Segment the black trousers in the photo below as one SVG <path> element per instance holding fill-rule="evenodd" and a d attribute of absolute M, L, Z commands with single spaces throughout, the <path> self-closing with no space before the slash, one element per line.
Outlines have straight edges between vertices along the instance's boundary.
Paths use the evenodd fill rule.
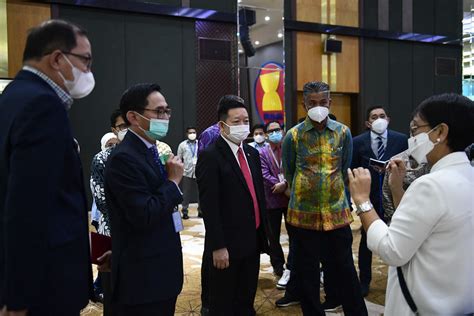
<path fill-rule="evenodd" d="M 269 225 L 268 237 L 269 241 L 270 251 L 270 258 L 271 264 L 275 273 L 279 275 L 283 273 L 284 269 L 285 259 L 283 250 L 280 241 L 281 227 L 282 217 L 286 215 L 287 208 L 278 208 L 276 209 L 271 209 L 267 210 L 267 217 Z"/>
<path fill-rule="evenodd" d="M 368 249 L 367 244 L 367 236 L 365 230 L 361 228 L 361 238 L 359 246 L 359 259 L 358 263 L 359 267 L 359 271 L 360 283 L 369 286 L 371 281 L 372 254 L 372 252 Z"/>
<path fill-rule="evenodd" d="M 191 196 L 193 191 L 196 192 L 198 191 L 197 187 L 197 183 L 195 178 L 192 178 L 183 176 L 182 181 L 183 194 L 182 211 L 183 215 L 187 215 L 188 213 L 188 209 L 190 201 Z M 199 203 L 199 196 L 197 202 Z"/>
<path fill-rule="evenodd" d="M 205 252 L 203 252 L 201 268 L 201 304 L 203 308 L 209 308 L 209 270 L 212 264 L 212 257 L 208 256 L 207 256 Z"/>
<path fill-rule="evenodd" d="M 118 305 L 118 316 L 156 316 L 158 315 L 163 316 L 173 316 L 175 312 L 175 307 L 177 299 L 177 296 L 169 299 L 147 304 L 137 305 Z"/>
<path fill-rule="evenodd" d="M 320 303 L 320 291 L 319 282 L 322 245 L 326 244 L 329 250 L 330 264 L 334 266 L 334 271 L 338 271 L 333 275 L 335 284 L 339 285 L 344 313 L 346 315 L 367 315 L 367 310 L 361 292 L 359 283 L 352 256 L 352 234 L 349 226 L 329 231 L 318 231 L 303 229 L 288 225 L 290 235 L 294 244 L 295 254 L 295 272 L 290 278 L 290 283 L 297 282 L 289 287 L 291 292 L 292 288 L 300 298 L 302 310 L 304 315 L 325 315 Z"/>
<path fill-rule="evenodd" d="M 251 316 L 255 315 L 255 311 L 253 307 L 257 288 L 260 260 L 260 253 L 256 253 L 243 258 L 234 259 L 230 258 L 230 266 L 226 269 L 217 269 L 213 266 L 212 259 L 209 259 L 210 263 L 209 274 L 209 307 L 211 316 L 220 315 L 228 315 Z"/>
<path fill-rule="evenodd" d="M 103 301 L 103 315 L 106 316 L 114 316 L 118 315 L 118 313 L 117 304 L 112 301 L 112 288 L 111 273 L 109 272 L 99 272 L 99 276 L 101 277 L 101 280 L 104 298 Z"/>
<path fill-rule="evenodd" d="M 51 306 L 44 306 L 46 307 L 34 308 L 30 309 L 27 313 L 28 316 L 55 316 L 59 315 L 64 316 L 80 316 L 80 310 L 68 310 L 67 307 L 54 309 L 56 308 L 51 308 Z"/>

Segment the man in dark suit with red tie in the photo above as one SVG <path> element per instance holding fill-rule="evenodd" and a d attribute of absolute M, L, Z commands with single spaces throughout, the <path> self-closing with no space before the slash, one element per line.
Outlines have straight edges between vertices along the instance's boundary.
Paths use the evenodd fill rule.
<path fill-rule="evenodd" d="M 196 171 L 202 211 L 206 230 L 205 245 L 205 255 L 210 259 L 202 261 L 210 264 L 209 282 L 210 286 L 210 315 L 256 315 L 253 306 L 256 293 L 261 252 L 268 252 L 268 242 L 265 232 L 266 221 L 265 214 L 265 199 L 259 154 L 257 150 L 243 143 L 249 133 L 249 117 L 242 98 L 232 95 L 222 97 L 219 103 L 218 116 L 221 135 L 214 144 L 204 150 L 199 156 Z"/>

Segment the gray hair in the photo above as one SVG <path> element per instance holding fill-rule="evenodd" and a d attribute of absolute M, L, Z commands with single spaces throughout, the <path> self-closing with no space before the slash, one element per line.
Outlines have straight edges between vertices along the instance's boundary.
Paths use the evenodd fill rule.
<path fill-rule="evenodd" d="M 312 93 L 317 93 L 326 91 L 330 91 L 330 87 L 327 83 L 323 82 L 311 81 L 313 82 L 307 82 L 303 87 L 303 96 L 305 101 L 307 100 L 307 96 Z"/>

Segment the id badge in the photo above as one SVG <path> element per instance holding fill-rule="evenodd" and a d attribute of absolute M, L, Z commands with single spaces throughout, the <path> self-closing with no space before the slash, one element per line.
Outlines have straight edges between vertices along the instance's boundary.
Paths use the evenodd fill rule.
<path fill-rule="evenodd" d="M 279 181 L 281 182 L 285 181 L 284 175 L 280 173 L 281 174 L 278 174 Z"/>
<path fill-rule="evenodd" d="M 179 211 L 174 211 L 172 214 L 173 221 L 175 230 L 177 233 L 183 230 L 184 228 L 181 216 Z"/>

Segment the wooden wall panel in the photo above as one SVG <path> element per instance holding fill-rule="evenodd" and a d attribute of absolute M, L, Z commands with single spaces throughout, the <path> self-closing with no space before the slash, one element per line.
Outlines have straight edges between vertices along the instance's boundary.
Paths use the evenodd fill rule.
<path fill-rule="evenodd" d="M 304 84 L 309 81 L 318 81 L 322 80 L 322 63 L 321 61 L 322 51 L 321 34 L 311 33 L 298 32 L 296 35 L 296 43 L 297 85 L 296 90 L 302 90 Z"/>
<path fill-rule="evenodd" d="M 331 74 L 329 83 L 333 91 L 349 93 L 359 93 L 359 39 L 355 37 L 341 36 L 337 36 L 337 40 L 342 40 L 342 52 L 330 55 L 330 59 L 336 59 L 336 69 L 332 69 L 334 64 L 330 62 L 330 72 Z"/>
<path fill-rule="evenodd" d="M 51 4 L 45 4 L 35 3 L 20 1 L 7 1 L 7 21 L 8 43 L 8 69 L 9 77 L 14 77 L 21 68 L 22 64 L 23 53 L 25 45 L 28 30 L 46 20 L 51 19 Z"/>
<path fill-rule="evenodd" d="M 359 0 L 335 0 L 336 12 L 336 22 L 335 24 L 339 25 L 357 27 L 359 26 Z M 332 8 L 330 5 L 330 11 Z"/>
<path fill-rule="evenodd" d="M 327 2 L 327 0 L 296 0 L 296 19 L 299 21 L 319 23 L 322 23 L 321 18 L 321 2 L 323 1 Z"/>

